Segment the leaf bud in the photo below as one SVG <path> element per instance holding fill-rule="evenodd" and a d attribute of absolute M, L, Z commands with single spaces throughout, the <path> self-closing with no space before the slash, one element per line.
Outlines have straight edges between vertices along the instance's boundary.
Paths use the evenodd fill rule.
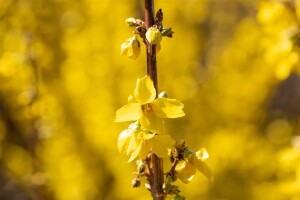
<path fill-rule="evenodd" d="M 161 32 L 162 36 L 171 37 L 172 37 L 174 32 L 173 33 L 172 28 L 165 28 L 167 29 L 163 29 Z"/>
<path fill-rule="evenodd" d="M 145 163 L 141 160 L 140 161 L 139 159 L 137 168 L 138 170 L 139 175 L 140 174 L 144 172 L 146 167 Z"/>
<path fill-rule="evenodd" d="M 146 34 L 146 38 L 148 42 L 152 45 L 156 45 L 160 43 L 162 39 L 162 36 L 160 32 L 157 28 L 153 27 L 151 27 L 147 30 Z"/>

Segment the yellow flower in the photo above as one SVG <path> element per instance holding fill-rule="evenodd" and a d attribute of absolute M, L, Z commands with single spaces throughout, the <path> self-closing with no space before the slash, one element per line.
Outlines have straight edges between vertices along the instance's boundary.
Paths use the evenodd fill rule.
<path fill-rule="evenodd" d="M 156 135 L 156 134 L 141 128 L 140 123 L 136 122 L 131 124 L 128 128 L 120 133 L 118 140 L 118 148 L 119 152 L 130 156 L 128 162 L 132 162 L 135 158 L 139 157 L 144 159 L 149 153 L 151 151 L 159 157 L 163 158 L 168 156 L 168 148 L 171 148 L 173 144 L 173 141 L 169 135 Z"/>
<path fill-rule="evenodd" d="M 133 37 L 126 40 L 121 46 L 121 55 L 125 55 L 134 60 L 137 59 L 140 53 L 140 43 L 136 36 L 133 36 Z"/>
<path fill-rule="evenodd" d="M 156 91 L 154 87 L 153 83 L 149 76 L 145 76 L 137 80 L 136 87 L 133 95 L 136 102 L 129 103 L 119 109 L 116 113 L 116 117 L 115 121 L 118 122 L 131 121 L 135 121 L 139 120 L 142 128 L 153 131 L 157 133 L 163 133 L 163 118 L 176 118 L 184 116 L 185 114 L 182 109 L 183 109 L 183 104 L 179 101 L 175 99 L 165 98 L 156 98 Z"/>
<path fill-rule="evenodd" d="M 147 41 L 152 45 L 157 45 L 161 42 L 162 38 L 162 36 L 160 32 L 157 28 L 153 27 L 150 27 L 147 31 L 145 36 L 146 36 Z"/>
<path fill-rule="evenodd" d="M 213 180 L 212 174 L 211 170 L 208 165 L 204 162 L 209 156 L 206 150 L 207 149 L 202 149 L 194 153 L 192 153 L 186 160 L 182 161 L 179 162 L 175 169 L 177 177 L 184 183 L 189 183 L 193 178 L 196 172 L 196 168 L 199 171 L 204 175 L 212 182 Z"/>

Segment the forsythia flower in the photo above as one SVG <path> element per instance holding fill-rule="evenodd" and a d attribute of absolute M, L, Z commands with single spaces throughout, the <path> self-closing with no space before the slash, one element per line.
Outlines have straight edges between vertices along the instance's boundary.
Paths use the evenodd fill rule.
<path fill-rule="evenodd" d="M 137 40 L 137 36 L 133 36 L 133 37 L 126 40 L 121 46 L 121 55 L 125 55 L 134 60 L 137 59 L 140 53 L 140 43 L 138 39 Z"/>
<path fill-rule="evenodd" d="M 193 178 L 196 172 L 196 169 L 206 176 L 212 183 L 213 179 L 211 170 L 208 165 L 204 162 L 209 156 L 206 150 L 207 149 L 201 149 L 195 153 L 191 153 L 184 161 L 182 161 L 177 165 L 175 169 L 177 177 L 184 183 L 189 183 Z"/>
<path fill-rule="evenodd" d="M 141 128 L 140 123 L 136 122 L 131 124 L 128 128 L 120 133 L 118 140 L 118 148 L 120 153 L 126 154 L 131 156 L 128 161 L 129 162 L 133 161 L 135 158 L 139 157 L 144 158 L 148 155 L 150 150 L 154 153 L 159 157 L 163 158 L 168 156 L 168 148 L 171 148 L 173 144 L 173 141 L 169 135 L 156 135 L 156 134 Z"/>
<path fill-rule="evenodd" d="M 162 35 L 158 29 L 154 27 L 150 27 L 147 31 L 145 36 L 146 36 L 147 41 L 152 45 L 157 45 L 161 42 L 162 38 Z"/>
<path fill-rule="evenodd" d="M 184 116 L 185 114 L 182 109 L 183 109 L 183 104 L 179 101 L 175 99 L 165 98 L 156 98 L 156 91 L 154 87 L 153 83 L 149 76 L 145 76 L 137 80 L 136 87 L 134 93 L 134 98 L 136 102 L 131 102 L 117 110 L 115 122 L 134 121 L 139 120 L 142 128 L 153 131 L 157 133 L 163 133 L 163 118 L 176 118 Z"/>

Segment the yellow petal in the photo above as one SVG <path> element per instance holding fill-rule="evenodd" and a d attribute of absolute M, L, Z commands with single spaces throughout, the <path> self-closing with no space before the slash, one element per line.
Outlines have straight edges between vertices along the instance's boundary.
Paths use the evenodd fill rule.
<path fill-rule="evenodd" d="M 155 133 L 148 133 L 144 131 L 140 131 L 137 135 L 138 140 L 139 139 L 148 140 L 154 137 L 155 135 Z"/>
<path fill-rule="evenodd" d="M 184 106 L 179 100 L 167 98 L 156 98 L 152 104 L 151 102 L 151 107 L 153 111 L 158 117 L 163 118 L 176 118 L 184 116 L 186 114 L 183 112 L 183 108 Z"/>
<path fill-rule="evenodd" d="M 149 140 L 145 140 L 143 144 L 140 151 L 139 156 L 141 159 L 145 159 L 148 155 L 150 152 L 151 148 Z"/>
<path fill-rule="evenodd" d="M 130 141 L 128 145 L 127 151 L 127 155 L 129 155 L 133 154 L 138 147 L 141 141 L 139 138 L 138 140 L 135 133 L 133 134 L 132 135 L 130 139 Z"/>
<path fill-rule="evenodd" d="M 158 134 L 163 134 L 164 132 L 164 124 L 162 119 L 157 117 L 153 112 L 149 112 L 151 113 L 142 113 L 139 121 L 143 129 L 149 130 Z"/>
<path fill-rule="evenodd" d="M 170 136 L 168 135 L 157 135 L 149 141 L 150 143 L 151 148 L 152 152 L 156 154 L 158 157 L 163 158 L 167 157 L 168 155 L 168 149 L 172 148 L 174 146 L 174 142 Z"/>
<path fill-rule="evenodd" d="M 153 83 L 149 76 L 145 76 L 137 80 L 136 87 L 134 92 L 134 96 L 137 102 L 138 102 L 141 104 L 146 104 L 151 102 L 155 99 L 156 95 L 156 91 L 154 87 Z"/>
<path fill-rule="evenodd" d="M 130 40 L 132 39 L 127 39 L 123 44 L 122 42 L 121 49 L 121 55 L 127 55 L 128 49 L 129 48 L 131 44 L 129 43 L 131 43 Z"/>
<path fill-rule="evenodd" d="M 141 112 L 141 108 L 140 104 L 136 103 L 131 103 L 127 104 L 116 111 L 116 117 L 115 122 L 133 121 L 138 120 L 140 117 Z"/>
<path fill-rule="evenodd" d="M 131 156 L 128 161 L 129 162 L 133 161 L 139 154 L 142 146 L 142 141 L 140 141 L 138 145 L 135 149 L 131 155 Z"/>
<path fill-rule="evenodd" d="M 125 154 L 127 150 L 130 140 L 130 139 L 132 135 L 132 131 L 128 129 L 127 129 L 123 131 L 122 131 L 119 136 L 118 141 L 118 149 L 120 153 Z"/>
<path fill-rule="evenodd" d="M 213 182 L 213 177 L 212 172 L 210 168 L 205 162 L 200 159 L 195 159 L 193 163 L 197 170 L 199 171 L 208 178 L 210 182 Z"/>
<path fill-rule="evenodd" d="M 176 174 L 177 176 L 182 182 L 187 184 L 188 183 L 192 180 L 196 172 L 196 170 L 194 166 L 190 163 L 184 161 L 180 161 L 182 162 L 179 162 L 175 169 L 176 170 Z"/>

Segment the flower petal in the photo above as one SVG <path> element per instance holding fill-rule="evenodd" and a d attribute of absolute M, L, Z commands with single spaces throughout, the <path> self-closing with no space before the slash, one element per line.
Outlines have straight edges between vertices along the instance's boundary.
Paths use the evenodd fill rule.
<path fill-rule="evenodd" d="M 139 139 L 148 140 L 154 137 L 155 135 L 155 133 L 148 133 L 144 131 L 140 131 L 137 135 L 138 140 Z"/>
<path fill-rule="evenodd" d="M 150 153 L 150 149 L 151 149 L 149 140 L 145 140 L 143 144 L 140 151 L 139 156 L 141 159 L 145 159 L 148 155 Z"/>
<path fill-rule="evenodd" d="M 163 134 L 164 132 L 164 124 L 162 119 L 157 117 L 154 113 L 150 112 L 151 113 L 144 113 L 144 111 L 141 115 L 140 120 L 139 120 L 141 125 L 144 129 L 152 131 L 158 134 Z"/>
<path fill-rule="evenodd" d="M 175 169 L 177 177 L 184 183 L 188 184 L 193 178 L 196 172 L 196 170 L 194 166 L 190 163 L 183 161 L 182 161 L 178 163 Z"/>
<path fill-rule="evenodd" d="M 153 111 L 158 117 L 163 118 L 176 118 L 184 116 L 186 114 L 183 112 L 183 108 L 184 106 L 179 100 L 167 98 L 156 98 L 152 104 L 151 102 L 151 107 Z"/>
<path fill-rule="evenodd" d="M 200 159 L 195 159 L 193 163 L 197 170 L 199 171 L 208 178 L 210 182 L 213 182 L 213 177 L 212 172 L 210 168 L 205 162 Z"/>
<path fill-rule="evenodd" d="M 157 135 L 149 141 L 150 143 L 151 148 L 152 152 L 156 154 L 158 157 L 163 158 L 167 157 L 168 155 L 168 149 L 172 148 L 174 146 L 174 142 L 170 136 L 168 135 Z"/>
<path fill-rule="evenodd" d="M 146 104 L 151 102 L 155 99 L 156 95 L 156 91 L 154 87 L 153 83 L 149 76 L 145 76 L 137 80 L 136 87 L 134 93 L 135 100 L 141 104 Z"/>
<path fill-rule="evenodd" d="M 131 156 L 128 161 L 129 162 L 133 161 L 139 154 L 142 146 L 142 141 L 140 141 L 137 147 L 133 152 L 131 155 Z"/>
<path fill-rule="evenodd" d="M 118 141 L 118 149 L 120 153 L 125 154 L 127 150 L 132 134 L 132 131 L 128 129 L 127 129 L 123 131 L 122 131 L 119 136 Z"/>
<path fill-rule="evenodd" d="M 115 122 L 133 121 L 138 120 L 140 117 L 141 111 L 141 107 L 139 103 L 130 103 L 128 104 L 127 104 L 116 111 L 116 117 Z"/>
<path fill-rule="evenodd" d="M 206 149 L 204 148 L 202 148 L 196 152 L 196 157 L 201 160 L 203 161 L 209 158 L 209 155 Z"/>
<path fill-rule="evenodd" d="M 128 145 L 127 151 L 127 155 L 131 155 L 134 151 L 135 153 L 135 151 L 140 143 L 141 140 L 137 139 L 135 132 L 134 135 L 133 133 L 130 139 L 130 141 Z"/>

